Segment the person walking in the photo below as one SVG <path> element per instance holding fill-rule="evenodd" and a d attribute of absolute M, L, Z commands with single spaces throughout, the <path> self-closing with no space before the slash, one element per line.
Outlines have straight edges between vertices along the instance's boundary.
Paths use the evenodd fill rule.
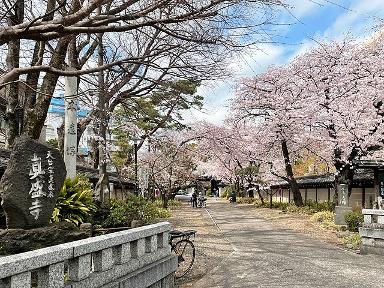
<path fill-rule="evenodd" d="M 202 192 L 200 192 L 197 201 L 198 199 L 198 207 L 201 208 L 206 207 L 206 203 L 205 203 L 207 199 L 203 196 Z"/>
<path fill-rule="evenodd" d="M 197 208 L 197 195 L 195 191 L 192 193 L 192 206 L 193 208 Z"/>
<path fill-rule="evenodd" d="M 236 192 L 234 191 L 232 191 L 230 199 L 230 203 L 236 203 Z"/>

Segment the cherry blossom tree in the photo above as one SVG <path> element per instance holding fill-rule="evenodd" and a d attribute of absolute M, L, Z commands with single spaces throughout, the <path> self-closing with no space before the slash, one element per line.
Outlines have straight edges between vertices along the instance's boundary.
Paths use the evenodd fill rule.
<path fill-rule="evenodd" d="M 236 130 L 233 129 L 229 126 L 224 127 L 206 122 L 200 122 L 192 125 L 187 137 L 196 141 L 197 141 L 197 147 L 198 151 L 202 157 L 199 167 L 202 174 L 209 177 L 215 176 L 221 179 L 231 182 L 235 179 L 235 171 L 241 166 L 244 161 L 244 154 L 241 153 L 240 145 L 240 137 Z"/>
<path fill-rule="evenodd" d="M 292 191 L 297 195 L 294 203 L 300 203 L 300 197 L 292 169 L 292 159 L 297 159 L 304 148 L 324 159 L 332 162 L 336 169 L 336 183 L 350 184 L 353 178 L 353 162 L 363 157 L 373 156 L 382 148 L 383 124 L 383 101 L 381 92 L 383 88 L 383 68 L 382 37 L 370 42 L 357 43 L 348 38 L 341 42 L 323 43 L 283 67 L 272 67 L 266 73 L 241 81 L 238 93 L 232 103 L 234 121 L 248 121 L 253 118 L 257 133 L 255 135 L 260 141 L 261 155 L 265 155 L 280 146 L 284 161 L 286 176 L 278 175 L 290 183 Z"/>
<path fill-rule="evenodd" d="M 247 129 L 251 127 L 237 126 L 228 121 L 222 126 L 204 122 L 194 123 L 187 134 L 189 138 L 196 142 L 196 149 L 200 156 L 197 168 L 199 174 L 207 177 L 220 179 L 226 182 L 234 184 L 238 194 L 240 194 L 246 184 L 258 185 L 260 181 L 259 175 L 260 162 L 257 156 L 255 143 Z M 259 198 L 263 199 L 261 193 Z"/>
<path fill-rule="evenodd" d="M 184 186 L 191 183 L 199 176 L 196 171 L 197 156 L 194 143 L 185 138 L 184 134 L 179 131 L 164 130 L 151 139 L 150 147 L 149 151 L 141 153 L 140 158 L 140 163 L 141 167 L 145 167 L 148 172 L 149 170 L 149 181 L 151 184 L 152 188 L 159 188 L 162 192 L 163 207 L 167 209 L 167 202 L 172 193 L 176 192 Z"/>
<path fill-rule="evenodd" d="M 383 88 L 383 44 L 382 39 L 376 39 L 375 43 L 357 43 L 345 38 L 343 42 L 322 43 L 316 48 L 296 59 L 292 64 L 295 70 L 299 71 L 298 76 L 304 83 L 304 91 L 311 106 L 315 108 L 312 112 L 310 119 L 313 135 L 324 142 L 322 152 L 325 158 L 331 159 L 336 169 L 336 184 L 342 183 L 351 184 L 354 172 L 353 162 L 363 157 L 369 157 L 382 148 L 382 144 L 384 112 L 382 92 Z"/>
<path fill-rule="evenodd" d="M 307 129 L 306 124 L 306 115 L 302 113 L 306 110 L 306 100 L 302 89 L 292 76 L 292 71 L 287 67 L 276 68 L 272 67 L 264 73 L 257 76 L 242 80 L 238 93 L 232 102 L 232 121 L 239 122 L 243 122 L 246 126 L 251 121 L 253 122 L 252 129 L 252 136 L 255 141 L 259 142 L 257 155 L 260 155 L 264 162 L 268 163 L 272 166 L 270 170 L 272 174 L 287 181 L 290 185 L 293 195 L 295 204 L 299 206 L 303 205 L 302 198 L 292 168 L 292 157 L 296 157 L 302 148 L 309 144 L 309 140 L 305 138 Z M 277 172 L 275 158 L 284 160 L 285 175 Z"/>
<path fill-rule="evenodd" d="M 126 70 L 128 75 L 136 75 L 142 73 L 138 69 L 143 63 L 150 64 L 151 57 L 162 51 L 170 51 L 167 57 L 177 56 L 173 49 L 179 47 L 188 47 L 192 43 L 200 44 L 201 49 L 195 46 L 201 55 L 214 53 L 218 56 L 226 51 L 235 51 L 238 47 L 246 45 L 244 41 L 245 37 L 234 32 L 240 26 L 249 37 L 270 20 L 272 14 L 269 8 L 281 6 L 282 2 L 278 0 L 208 1 L 158 1 L 78 0 L 58 1 L 54 0 L 36 1 L 16 0 L 12 1 L 3 1 L 0 7 L 0 46 L 4 47 L 3 63 L 6 63 L 0 74 L 0 87 L 6 87 L 7 114 L 9 147 L 13 145 L 13 139 L 20 133 L 26 134 L 35 139 L 39 137 L 52 96 L 60 76 L 80 76 L 88 74 L 96 74 L 101 71 L 109 69 Z M 132 35 L 126 43 L 132 47 L 140 41 L 135 35 L 155 35 L 160 33 L 163 44 L 144 56 L 135 54 L 124 53 L 124 49 L 120 49 L 120 57 L 102 64 L 94 60 L 94 54 L 102 39 L 126 40 L 121 35 Z M 252 5 L 258 11 L 268 11 L 256 21 L 245 13 Z M 199 67 L 201 57 L 190 55 L 188 59 Z M 24 117 L 17 117 L 21 109 Z M 85 62 L 91 63 L 88 67 L 84 66 Z M 22 49 L 26 53 L 19 53 Z"/>

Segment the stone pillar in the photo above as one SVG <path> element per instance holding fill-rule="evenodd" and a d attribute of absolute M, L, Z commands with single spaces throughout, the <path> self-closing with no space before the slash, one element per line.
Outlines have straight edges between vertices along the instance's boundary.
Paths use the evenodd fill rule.
<path fill-rule="evenodd" d="M 346 223 L 344 218 L 346 213 L 352 211 L 352 207 L 349 206 L 348 184 L 340 184 L 335 188 L 338 189 L 338 201 L 339 205 L 335 207 L 335 224 L 340 225 L 346 225 Z"/>
<path fill-rule="evenodd" d="M 73 179 L 76 175 L 76 167 L 77 145 L 77 90 L 78 82 L 77 77 L 65 77 L 65 105 L 64 146 L 64 161 L 66 166 L 67 172 L 67 177 Z"/>

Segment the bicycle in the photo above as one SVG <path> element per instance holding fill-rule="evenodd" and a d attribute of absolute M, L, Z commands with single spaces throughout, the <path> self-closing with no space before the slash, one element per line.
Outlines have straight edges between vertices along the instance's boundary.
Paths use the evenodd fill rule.
<path fill-rule="evenodd" d="M 197 207 L 202 208 L 206 207 L 206 203 L 207 199 L 204 197 L 200 197 L 199 196 L 198 201 Z"/>
<path fill-rule="evenodd" d="M 190 239 L 192 236 L 195 237 L 196 231 L 194 230 L 180 231 L 174 230 L 169 232 L 170 236 L 169 239 L 169 243 L 171 246 L 171 250 L 177 255 L 178 259 L 178 267 L 175 273 L 175 278 L 177 279 L 182 277 L 186 275 L 191 269 L 193 265 L 195 258 L 195 248 L 193 243 Z"/>

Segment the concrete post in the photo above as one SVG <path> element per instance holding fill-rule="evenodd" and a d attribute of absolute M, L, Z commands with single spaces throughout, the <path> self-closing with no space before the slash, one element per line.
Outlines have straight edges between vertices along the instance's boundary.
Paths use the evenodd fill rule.
<path fill-rule="evenodd" d="M 73 179 L 76 175 L 76 167 L 77 145 L 77 90 L 78 82 L 77 77 L 65 77 L 65 106 L 64 145 L 64 161 L 66 166 L 67 172 L 67 177 Z"/>

